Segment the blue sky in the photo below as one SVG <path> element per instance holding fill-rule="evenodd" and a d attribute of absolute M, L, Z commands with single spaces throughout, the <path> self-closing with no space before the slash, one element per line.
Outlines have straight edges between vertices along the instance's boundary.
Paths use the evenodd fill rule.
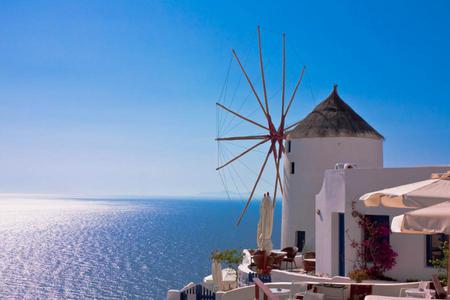
<path fill-rule="evenodd" d="M 215 106 L 226 72 L 232 46 L 238 50 L 256 48 L 256 25 L 261 24 L 268 59 L 277 58 L 280 32 L 286 32 L 288 45 L 295 55 L 288 56 L 288 81 L 291 86 L 301 64 L 306 64 L 304 92 L 299 95 L 291 114 L 292 120 L 300 119 L 330 92 L 333 84 L 338 83 L 341 97 L 386 137 L 384 152 L 386 166 L 404 166 L 449 164 L 450 134 L 450 19 L 450 3 L 446 1 L 294 1 L 290 2 L 256 1 L 240 2 L 180 1 L 1 1 L 0 10 L 0 192 L 138 195 L 194 195 L 223 190 L 216 172 Z M 275 72 L 268 79 L 277 79 Z"/>

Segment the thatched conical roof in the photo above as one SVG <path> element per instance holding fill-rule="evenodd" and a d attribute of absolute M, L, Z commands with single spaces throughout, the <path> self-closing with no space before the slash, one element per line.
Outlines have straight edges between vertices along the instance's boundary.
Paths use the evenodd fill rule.
<path fill-rule="evenodd" d="M 327 98 L 314 108 L 314 110 L 295 126 L 288 134 L 289 139 L 301 138 L 324 137 L 358 137 L 378 139 L 383 139 L 383 136 L 379 133 L 361 117 L 347 104 L 340 98 L 337 92 L 337 85 L 335 85 L 332 92 Z"/>

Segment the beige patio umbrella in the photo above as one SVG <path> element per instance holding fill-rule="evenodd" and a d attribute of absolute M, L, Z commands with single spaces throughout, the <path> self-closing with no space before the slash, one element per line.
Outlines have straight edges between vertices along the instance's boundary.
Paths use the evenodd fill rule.
<path fill-rule="evenodd" d="M 380 206 L 400 208 L 420 208 L 425 207 L 450 200 L 450 171 L 446 173 L 433 174 L 431 179 L 421 181 L 368 193 L 360 197 L 367 207 L 376 207 Z"/>
<path fill-rule="evenodd" d="M 273 245 L 272 244 L 271 238 L 273 223 L 273 204 L 271 199 L 268 193 L 265 193 L 260 205 L 260 217 L 258 225 L 257 234 L 257 243 L 258 249 L 267 251 L 265 253 L 271 253 Z"/>
<path fill-rule="evenodd" d="M 396 232 L 414 234 L 435 234 L 437 233 L 448 234 L 450 243 L 450 201 L 446 201 L 438 204 L 406 213 L 402 215 L 394 217 L 391 224 L 391 231 Z M 448 285 L 448 291 L 450 291 L 450 260 L 448 260 L 449 264 L 447 267 Z M 450 190 L 448 196 L 450 198 Z"/>
<path fill-rule="evenodd" d="M 222 282 L 223 280 L 222 275 L 222 271 L 220 262 L 218 260 L 214 259 L 212 262 L 212 277 L 213 281 L 214 291 L 218 291 L 222 289 Z"/>

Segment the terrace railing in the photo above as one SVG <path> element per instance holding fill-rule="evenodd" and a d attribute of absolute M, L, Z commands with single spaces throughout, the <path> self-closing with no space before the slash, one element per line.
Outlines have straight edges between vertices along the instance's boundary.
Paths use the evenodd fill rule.
<path fill-rule="evenodd" d="M 274 295 L 269 288 L 269 287 L 264 284 L 260 279 L 256 278 L 253 279 L 253 280 L 255 284 L 255 299 L 259 300 L 260 298 L 260 292 L 263 296 L 263 299 L 266 300 L 279 300 L 278 296 Z"/>
<path fill-rule="evenodd" d="M 196 285 L 184 291 L 180 294 L 180 300 L 186 300 L 188 299 L 188 295 L 195 295 L 195 299 L 198 300 L 215 300 L 216 298 L 216 294 L 210 290 L 199 284 Z"/>

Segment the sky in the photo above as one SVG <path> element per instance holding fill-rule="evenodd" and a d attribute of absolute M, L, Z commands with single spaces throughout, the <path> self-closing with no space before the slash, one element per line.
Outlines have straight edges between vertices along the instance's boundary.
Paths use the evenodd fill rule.
<path fill-rule="evenodd" d="M 216 138 L 216 106 L 230 60 L 230 47 L 241 53 L 257 47 L 256 26 L 261 26 L 267 60 L 279 58 L 281 32 L 287 33 L 287 85 L 292 87 L 301 65 L 306 65 L 304 84 L 291 112 L 292 121 L 300 120 L 330 93 L 333 84 L 338 84 L 340 96 L 385 137 L 384 150 L 385 167 L 449 164 L 450 134 L 450 2 L 446 1 L 170 1 L 90 1 L 0 1 L 0 192 L 109 195 L 190 196 L 218 193 L 224 189 L 215 170 L 217 163 Z M 279 72 L 272 68 L 267 82 L 279 81 Z"/>

